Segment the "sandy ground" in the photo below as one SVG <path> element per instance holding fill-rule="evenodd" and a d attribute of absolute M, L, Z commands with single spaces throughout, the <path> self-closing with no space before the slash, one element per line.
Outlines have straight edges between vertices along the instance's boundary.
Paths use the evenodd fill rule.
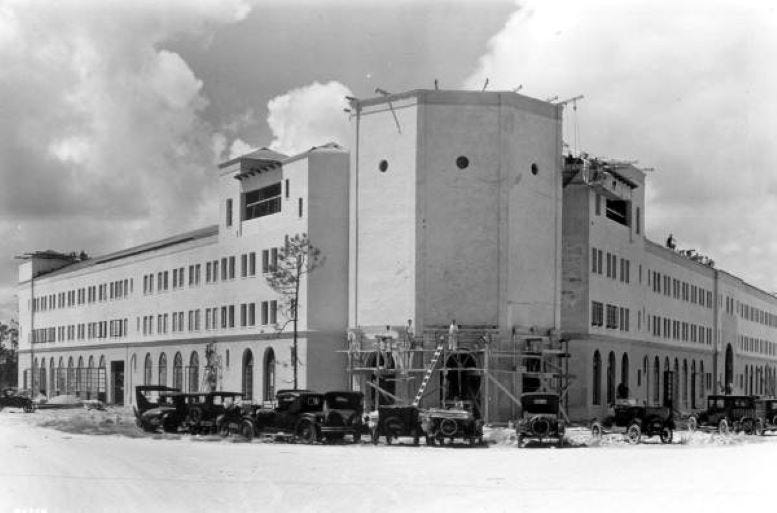
<path fill-rule="evenodd" d="M 277 443 L 239 443 L 214 437 L 194 437 L 187 435 L 145 435 L 136 430 L 127 411 L 90 412 L 75 410 L 23 413 L 0 411 L 0 511 L 36 513 L 120 511 L 173 512 L 259 512 L 398 511 L 449 512 L 594 511 L 663 512 L 684 509 L 707 512 L 748 510 L 773 505 L 777 456 L 777 436 L 720 438 L 716 435 L 677 433 L 673 445 L 663 446 L 655 440 L 631 447 L 615 436 L 593 445 L 584 430 L 572 432 L 573 448 L 563 449 L 541 447 L 517 449 L 504 432 L 491 432 L 492 445 L 483 448 L 364 445 L 311 446 Z"/>

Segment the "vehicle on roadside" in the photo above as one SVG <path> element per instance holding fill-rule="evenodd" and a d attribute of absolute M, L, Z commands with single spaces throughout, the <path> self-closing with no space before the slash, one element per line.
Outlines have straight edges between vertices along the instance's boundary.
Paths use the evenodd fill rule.
<path fill-rule="evenodd" d="M 593 419 L 590 426 L 592 438 L 599 439 L 605 434 L 612 433 L 620 433 L 625 435 L 629 443 L 635 444 L 640 442 L 643 437 L 649 437 L 658 436 L 663 444 L 671 443 L 675 426 L 672 408 L 665 406 L 653 406 L 639 405 L 635 399 L 623 399 L 615 403 L 612 407 L 612 413 L 603 419 Z"/>
<path fill-rule="evenodd" d="M 401 437 L 412 437 L 414 445 L 418 445 L 420 437 L 423 432 L 419 416 L 419 409 L 414 406 L 380 405 L 378 409 L 369 413 L 368 418 L 368 426 L 373 444 L 377 444 L 381 436 L 385 437 L 387 446 Z"/>
<path fill-rule="evenodd" d="M 5 389 L 0 396 L 0 411 L 5 408 L 20 408 L 27 413 L 32 412 L 34 409 L 33 401 L 29 396 L 14 389 Z"/>
<path fill-rule="evenodd" d="M 756 421 L 755 432 L 759 435 L 764 435 L 766 431 L 777 431 L 777 398 L 760 398 L 755 401 L 756 413 Z"/>
<path fill-rule="evenodd" d="M 187 413 L 187 408 L 183 394 L 176 388 L 158 385 L 141 385 L 135 387 L 136 403 L 133 407 L 137 426 L 145 431 L 151 432 L 161 430 L 168 432 L 175 432 Z"/>
<path fill-rule="evenodd" d="M 476 411 L 473 401 L 443 401 L 443 408 L 430 408 L 420 412 L 421 429 L 425 432 L 426 445 L 432 445 L 436 442 L 442 444 L 447 438 L 451 444 L 456 439 L 462 439 L 471 445 L 482 444 L 483 438 L 483 423 Z"/>
<path fill-rule="evenodd" d="M 361 392 L 339 391 L 332 391 L 324 393 L 323 410 L 319 424 L 321 433 L 326 441 L 330 442 L 342 440 L 348 434 L 354 443 L 360 442 L 364 427 L 363 421 L 364 403 L 364 396 Z"/>
<path fill-rule="evenodd" d="M 276 395 L 276 404 L 274 408 L 258 408 L 252 416 L 245 418 L 253 424 L 253 429 L 240 432 L 246 437 L 268 435 L 306 443 L 313 443 L 321 440 L 321 421 L 323 417 L 324 395 L 307 390 L 279 390 Z"/>
<path fill-rule="evenodd" d="M 535 440 L 540 443 L 554 439 L 559 447 L 563 447 L 566 425 L 561 415 L 559 394 L 543 392 L 529 392 L 521 395 L 521 416 L 517 421 L 515 425 L 517 440 L 519 448 L 525 440 Z"/>
<path fill-rule="evenodd" d="M 187 398 L 189 403 L 186 417 L 184 421 L 186 429 L 193 434 L 213 434 L 219 432 L 221 427 L 219 423 L 219 418 L 224 423 L 223 415 L 229 410 L 234 413 L 234 404 L 241 400 L 244 395 L 240 392 L 218 391 L 210 392 L 187 394 Z"/>
<path fill-rule="evenodd" d="M 716 431 L 721 434 L 728 434 L 732 431 L 736 433 L 743 431 L 746 435 L 755 433 L 757 424 L 756 409 L 756 397 L 744 395 L 712 395 L 707 397 L 707 408 L 694 417 L 694 422 L 696 429 L 707 431 Z"/>

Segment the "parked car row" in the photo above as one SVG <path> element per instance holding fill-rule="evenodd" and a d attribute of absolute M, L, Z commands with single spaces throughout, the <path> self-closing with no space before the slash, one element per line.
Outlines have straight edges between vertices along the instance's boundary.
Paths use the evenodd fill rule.
<path fill-rule="evenodd" d="M 276 405 L 271 408 L 262 408 L 254 404 L 242 402 L 242 393 L 221 391 L 202 393 L 184 393 L 177 389 L 163 386 L 145 385 L 136 387 L 136 401 L 135 414 L 138 426 L 147 431 L 184 432 L 203 434 L 239 435 L 247 439 L 257 436 L 281 437 L 310 443 L 320 440 L 330 441 L 341 440 L 347 435 L 355 442 L 360 441 L 363 430 L 363 395 L 359 392 L 329 392 L 322 394 L 307 390 L 280 390 L 276 396 Z"/>

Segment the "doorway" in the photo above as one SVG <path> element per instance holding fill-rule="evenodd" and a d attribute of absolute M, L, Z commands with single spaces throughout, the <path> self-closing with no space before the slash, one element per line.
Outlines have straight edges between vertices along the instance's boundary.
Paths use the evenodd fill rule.
<path fill-rule="evenodd" d="M 123 406 L 124 404 L 124 361 L 111 361 L 110 371 L 111 369 L 111 385 L 113 404 Z"/>

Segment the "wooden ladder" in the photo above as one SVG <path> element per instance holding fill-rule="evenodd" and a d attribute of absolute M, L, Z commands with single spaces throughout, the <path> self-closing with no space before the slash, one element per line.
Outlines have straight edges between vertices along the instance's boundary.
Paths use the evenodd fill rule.
<path fill-rule="evenodd" d="M 421 384 L 413 402 L 412 405 L 416 407 L 418 406 L 430 381 L 434 371 L 441 357 L 444 347 L 445 342 L 441 341 L 437 347 L 433 356 L 429 363 Z"/>

